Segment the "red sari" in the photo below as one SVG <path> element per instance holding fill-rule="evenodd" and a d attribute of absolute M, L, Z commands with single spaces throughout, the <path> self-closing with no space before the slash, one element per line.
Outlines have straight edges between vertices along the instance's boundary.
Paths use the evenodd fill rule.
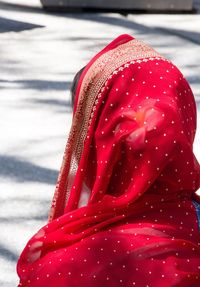
<path fill-rule="evenodd" d="M 146 287 L 184 286 L 191 287 L 200 286 L 200 236 L 196 211 L 192 201 L 196 196 L 195 192 L 200 186 L 200 167 L 193 153 L 193 143 L 196 126 L 196 107 L 192 92 L 187 82 L 177 67 L 150 47 L 128 35 L 122 35 L 109 44 L 88 63 L 78 83 L 72 124 L 52 204 L 48 224 L 41 228 L 28 242 L 18 261 L 17 269 L 20 280 L 19 287 L 103 287 L 133 286 Z"/>

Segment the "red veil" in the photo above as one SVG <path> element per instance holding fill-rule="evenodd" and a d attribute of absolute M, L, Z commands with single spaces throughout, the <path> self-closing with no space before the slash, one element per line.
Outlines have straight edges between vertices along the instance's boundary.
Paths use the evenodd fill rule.
<path fill-rule="evenodd" d="M 17 269 L 20 280 L 19 287 L 79 287 L 83 286 L 94 287 L 140 286 L 138 287 L 200 286 L 200 238 L 197 215 L 192 200 L 197 197 L 195 193 L 200 184 L 200 168 L 192 149 L 196 126 L 196 109 L 193 94 L 187 82 L 181 73 L 173 64 L 147 45 L 127 35 L 121 35 L 107 46 L 90 61 L 84 70 L 78 84 L 73 115 L 73 120 L 52 204 L 48 224 L 43 227 L 28 242 L 18 261 Z"/>

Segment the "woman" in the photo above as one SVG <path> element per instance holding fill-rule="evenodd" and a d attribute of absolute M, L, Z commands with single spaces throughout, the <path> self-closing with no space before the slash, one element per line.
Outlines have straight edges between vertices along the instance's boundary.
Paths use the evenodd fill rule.
<path fill-rule="evenodd" d="M 74 85 L 75 93 L 72 125 L 65 152 L 47 225 L 42 228 L 30 240 L 22 253 L 18 262 L 17 269 L 20 280 L 19 287 L 79 287 L 84 286 L 97 287 L 140 286 L 138 287 L 200 286 L 200 239 L 197 213 L 195 207 L 198 203 L 199 199 L 195 192 L 200 186 L 200 167 L 193 153 L 192 147 L 196 128 L 196 109 L 192 91 L 180 71 L 170 62 L 150 47 L 128 35 L 121 35 L 96 55 L 79 74 L 79 78 Z"/>

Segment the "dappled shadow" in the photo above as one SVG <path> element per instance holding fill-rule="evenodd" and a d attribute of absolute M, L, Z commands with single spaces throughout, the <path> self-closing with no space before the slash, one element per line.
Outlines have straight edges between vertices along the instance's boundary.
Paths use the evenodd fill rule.
<path fill-rule="evenodd" d="M 2 245 L 2 242 L 0 245 L 0 253 L 1 257 L 6 259 L 8 261 L 12 261 L 16 262 L 18 258 L 18 254 L 17 254 L 6 247 Z"/>
<path fill-rule="evenodd" d="M 20 32 L 26 30 L 30 30 L 38 28 L 43 28 L 44 26 L 33 24 L 25 22 L 13 20 L 6 18 L 0 17 L 0 33 L 13 32 Z"/>
<path fill-rule="evenodd" d="M 190 84 L 199 84 L 200 82 L 200 76 L 198 75 L 191 75 L 193 76 L 187 75 L 187 80 L 188 80 Z"/>
<path fill-rule="evenodd" d="M 71 113 L 72 111 L 72 104 L 70 100 L 66 100 L 44 99 L 39 99 L 31 98 L 33 99 L 28 99 L 28 102 L 30 102 L 37 105 L 41 106 L 42 105 L 48 106 L 53 108 L 56 109 L 57 112 Z M 57 109 L 58 108 L 60 109 Z"/>
<path fill-rule="evenodd" d="M 198 116 L 196 117 L 199 117 L 200 113 L 200 95 L 197 99 L 196 97 L 195 100 L 196 103 Z M 199 130 L 198 128 L 197 132 Z M 199 135 L 199 132 L 198 133 Z"/>
<path fill-rule="evenodd" d="M 200 81 L 200 77 L 197 73 L 194 75 L 187 75 L 186 79 L 187 79 L 188 82 L 191 86 L 194 96 L 196 104 L 199 110 L 200 100 L 200 87 L 199 85 Z M 199 88 L 194 89 L 195 86 Z"/>
<path fill-rule="evenodd" d="M 26 197 L 12 196 L 12 201 L 17 202 L 17 201 L 23 204 L 27 204 L 25 203 L 30 202 L 30 198 L 28 197 Z M 49 200 L 47 200 L 43 198 L 31 198 L 31 201 L 35 203 L 33 204 L 41 203 L 42 201 L 42 205 L 47 205 L 49 204 Z M 0 201 L 0 205 L 4 205 L 6 203 L 10 203 L 10 199 L 11 200 L 8 196 L 8 198 L 4 198 L 3 201 Z"/>
<path fill-rule="evenodd" d="M 72 103 L 68 100 L 64 101 L 66 100 L 62 100 L 48 99 L 32 99 L 36 102 L 34 103 L 43 104 L 44 104 L 56 106 L 70 106 L 71 104 Z"/>
<path fill-rule="evenodd" d="M 197 44 L 200 43 L 200 38 L 198 33 L 196 32 L 193 33 L 186 30 L 171 29 L 165 28 L 158 26 L 151 26 L 135 22 L 133 18 L 119 16 L 119 14 L 108 14 L 92 13 L 94 14 L 86 13 L 68 13 L 63 15 L 61 13 L 60 17 L 64 17 L 70 19 L 74 19 L 93 22 L 105 24 L 115 27 L 121 27 L 127 29 L 126 33 L 130 33 L 132 35 L 136 38 L 143 40 L 151 45 L 156 49 L 160 50 L 162 48 L 166 49 L 164 55 L 169 58 L 171 54 L 167 52 L 167 48 L 172 46 L 164 40 L 165 36 L 177 37 Z M 93 42 L 91 38 L 85 39 L 81 36 L 82 37 L 75 37 L 74 40 L 78 41 L 84 40 L 84 49 L 93 50 L 95 51 L 101 47 L 105 46 L 112 38 L 97 38 Z M 173 41 L 173 48 L 181 44 L 177 41 Z M 71 39 L 67 37 L 64 37 L 63 40 Z M 86 43 L 88 39 L 88 44 Z M 73 37 L 70 38 L 73 40 Z M 160 41 L 157 40 L 160 39 Z"/>
<path fill-rule="evenodd" d="M 25 226 L 27 220 L 28 221 L 43 221 L 47 220 L 48 216 L 46 211 L 44 215 L 32 216 L 34 215 L 26 216 L 16 216 L 16 215 L 13 217 L 0 218 L 0 225 L 1 223 L 6 224 L 4 223 L 9 224 L 11 224 L 12 225 L 18 223 L 23 223 Z M 45 211 L 49 209 L 47 208 L 46 208 Z M 30 203 L 30 200 L 29 201 Z"/>
<path fill-rule="evenodd" d="M 63 91 L 67 92 L 71 87 L 71 83 L 72 82 L 68 81 L 44 80 L 34 79 L 26 80 L 0 80 L 0 89 L 6 89 L 11 88 L 16 90 L 21 89 L 19 90 L 26 89 L 40 91 L 40 92 L 45 91 Z M 38 105 L 43 105 L 50 106 L 54 108 L 60 108 L 58 112 L 68 112 L 68 113 L 72 112 L 71 101 L 68 96 L 66 100 L 55 99 L 49 98 L 27 98 L 25 99 L 26 103 L 30 103 Z"/>
<path fill-rule="evenodd" d="M 136 30 L 136 33 L 141 34 L 148 34 L 149 32 L 160 35 L 162 30 L 162 33 L 167 34 L 171 34 L 185 39 L 196 43 L 200 43 L 200 33 L 196 32 L 185 30 L 166 28 L 166 29 L 162 27 L 147 26 L 140 23 L 136 23 L 132 18 L 131 20 L 126 17 L 121 18 L 114 16 L 96 13 L 92 14 L 86 13 L 73 13 L 75 14 L 69 13 L 71 14 L 65 14 L 65 17 L 69 18 L 73 18 L 76 19 L 96 22 L 106 24 L 104 23 L 114 26 L 118 26 L 130 29 Z"/>
<path fill-rule="evenodd" d="M 114 26 L 118 26 L 130 29 L 138 30 L 141 33 L 145 33 L 151 30 L 154 32 L 152 33 L 159 33 L 152 27 L 148 27 L 144 25 L 140 24 L 137 23 L 132 20 L 130 20 L 126 17 L 120 18 L 113 15 L 112 17 L 109 13 L 108 15 L 96 13 L 92 14 L 88 13 L 71 13 L 69 14 L 65 14 L 66 19 L 67 18 L 71 18 L 81 20 L 96 22 L 104 24 L 106 24 Z"/>
<path fill-rule="evenodd" d="M 14 86 L 15 89 L 25 89 L 44 90 L 69 90 L 71 86 L 71 82 L 67 81 L 66 82 L 62 81 L 48 80 L 30 79 L 32 80 L 27 79 L 29 80 L 0 80 L 0 89 L 7 89 L 10 85 L 10 87 Z"/>
<path fill-rule="evenodd" d="M 1 155 L 0 158 L 0 177 L 5 178 L 10 178 L 18 182 L 39 182 L 44 183 L 51 184 L 55 185 L 58 174 L 58 171 L 48 168 L 42 167 L 28 161 L 11 156 Z"/>
<path fill-rule="evenodd" d="M 174 35 L 184 39 L 192 42 L 196 44 L 200 44 L 200 33 L 198 32 L 192 31 L 181 29 L 174 29 L 167 27 L 168 28 L 160 27 L 156 27 L 157 30 L 166 33 L 164 34 Z"/>

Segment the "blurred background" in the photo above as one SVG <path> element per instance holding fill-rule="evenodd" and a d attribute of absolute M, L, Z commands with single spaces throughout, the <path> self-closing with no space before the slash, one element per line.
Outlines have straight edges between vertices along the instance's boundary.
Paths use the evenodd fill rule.
<path fill-rule="evenodd" d="M 21 251 L 27 241 L 40 227 L 46 223 L 48 212 L 63 154 L 71 122 L 71 111 L 69 92 L 70 85 L 75 72 L 87 63 L 89 59 L 105 45 L 120 34 L 127 33 L 152 45 L 155 49 L 175 63 L 180 69 L 190 83 L 194 93 L 198 110 L 198 131 L 196 136 L 194 150 L 197 157 L 200 162 L 200 24 L 200 0 L 83 0 L 13 0 L 0 1 L 0 127 L 1 131 L 0 154 L 0 287 L 11 287 L 16 286 L 18 281 L 15 271 L 16 262 Z"/>

